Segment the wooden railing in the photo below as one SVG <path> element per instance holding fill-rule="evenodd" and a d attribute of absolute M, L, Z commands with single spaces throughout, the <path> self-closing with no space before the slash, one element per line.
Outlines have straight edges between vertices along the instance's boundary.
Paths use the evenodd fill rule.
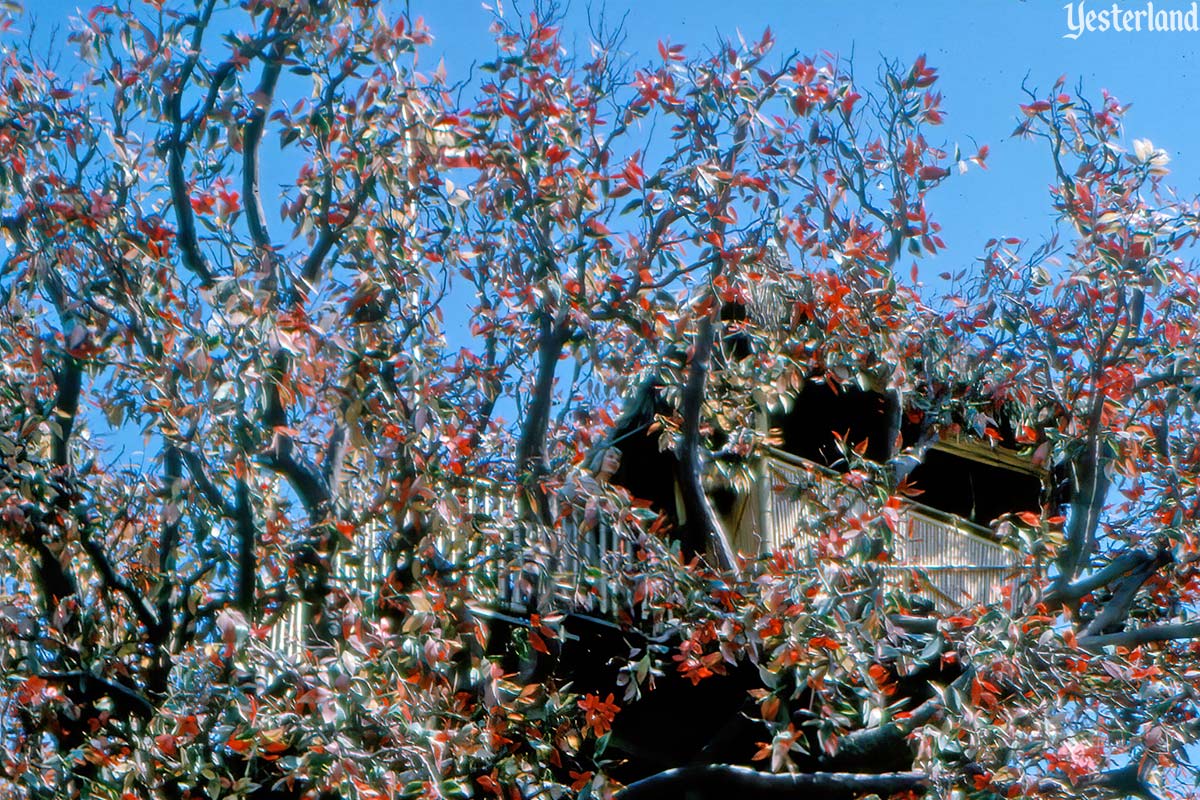
<path fill-rule="evenodd" d="M 899 508 L 898 524 L 892 543 L 893 562 L 881 568 L 895 573 L 898 579 L 907 574 L 924 579 L 933 593 L 932 600 L 945 609 L 973 603 L 999 601 L 1002 587 L 1012 578 L 1021 561 L 1018 553 L 994 540 L 991 531 L 950 514 L 908 501 Z M 839 490 L 840 474 L 786 453 L 772 452 L 765 460 L 767 500 L 762 505 L 763 520 L 762 545 L 769 549 L 811 543 L 824 529 L 847 514 L 862 513 L 866 504 Z"/>
<path fill-rule="evenodd" d="M 1021 564 L 1019 553 L 987 537 L 991 531 L 950 515 L 913 503 L 901 508 L 899 532 L 895 539 L 898 546 L 897 559 L 900 569 L 917 570 L 925 575 L 943 603 L 953 607 L 977 602 L 990 603 L 1000 601 L 1002 588 L 1013 580 Z"/>
<path fill-rule="evenodd" d="M 636 560 L 632 541 L 602 519 L 592 530 L 580 533 L 569 518 L 557 530 L 519 520 L 515 500 L 496 486 L 480 482 L 458 490 L 455 495 L 462 513 L 455 519 L 441 519 L 429 541 L 438 558 L 462 568 L 468 591 L 476 606 L 523 617 L 531 613 L 569 610 L 612 619 L 632 610 L 632 581 L 623 579 L 632 573 Z M 374 529 L 358 532 L 353 545 L 340 551 L 334 560 L 331 584 L 346 591 L 370 594 L 383 584 L 391 568 L 384 532 Z M 303 602 L 293 602 L 271 628 L 269 642 L 275 650 L 296 652 L 303 638 L 309 612 Z"/>
<path fill-rule="evenodd" d="M 861 510 L 844 503 L 844 508 L 838 509 L 837 487 L 838 474 L 814 463 L 780 452 L 769 455 L 764 461 L 765 483 L 766 501 L 763 506 L 763 519 L 759 520 L 760 550 L 770 552 L 795 544 L 798 539 L 810 536 L 829 524 L 829 517 L 838 517 L 850 511 Z"/>

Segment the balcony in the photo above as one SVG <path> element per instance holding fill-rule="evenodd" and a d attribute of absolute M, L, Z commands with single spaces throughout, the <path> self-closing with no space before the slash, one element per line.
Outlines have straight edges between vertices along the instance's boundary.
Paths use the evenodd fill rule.
<path fill-rule="evenodd" d="M 438 552 L 449 562 L 467 566 L 468 589 L 482 610 L 519 617 L 550 608 L 567 609 L 605 619 L 618 619 L 623 613 L 635 616 L 632 576 L 636 573 L 635 547 L 630 538 L 603 524 L 580 537 L 565 531 L 554 532 L 519 522 L 513 497 L 488 484 L 478 483 L 453 495 L 461 512 L 458 524 L 446 525 L 431 538 Z M 890 563 L 879 565 L 898 581 L 909 579 L 943 611 L 979 602 L 999 602 L 1003 585 L 1015 575 L 1022 561 L 1018 552 L 998 543 L 989 529 L 918 503 L 906 502 L 899 510 Z M 814 463 L 774 449 L 767 454 L 756 493 L 757 510 L 746 516 L 739 542 L 746 549 L 765 553 L 789 546 L 811 559 L 819 532 L 833 520 L 865 510 L 841 491 L 841 475 Z M 347 591 L 372 591 L 386 580 L 385 543 L 379 531 L 361 532 L 355 546 L 335 558 L 333 584 Z M 301 640 L 305 624 L 304 606 L 297 602 L 272 626 L 271 643 L 281 650 Z"/>

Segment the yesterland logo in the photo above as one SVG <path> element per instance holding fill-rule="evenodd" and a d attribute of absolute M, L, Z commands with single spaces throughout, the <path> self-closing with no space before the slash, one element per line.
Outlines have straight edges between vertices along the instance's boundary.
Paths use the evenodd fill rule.
<path fill-rule="evenodd" d="M 1110 5 L 1089 8 L 1086 0 L 1064 5 L 1068 31 L 1062 38 L 1077 40 L 1086 32 L 1200 32 L 1200 21 L 1197 1 L 1186 6 L 1166 7 L 1150 2 L 1134 7 L 1115 2 Z"/>

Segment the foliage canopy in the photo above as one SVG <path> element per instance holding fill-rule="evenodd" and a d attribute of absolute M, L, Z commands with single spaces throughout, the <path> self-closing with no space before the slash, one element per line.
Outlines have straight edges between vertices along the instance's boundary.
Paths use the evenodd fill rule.
<path fill-rule="evenodd" d="M 624 60 L 619 32 L 597 27 L 587 53 L 570 53 L 550 10 L 495 20 L 496 53 L 473 82 L 417 67 L 432 38 L 421 21 L 371 1 L 150 2 L 96 7 L 73 24 L 67 55 L 53 63 L 14 35 L 28 20 L 0 15 L 0 214 L 7 245 L 0 273 L 0 631 L 0 795 L 18 797 L 608 796 L 625 781 L 614 725 L 670 682 L 690 686 L 749 673 L 747 763 L 705 763 L 703 754 L 623 790 L 627 798 L 707 791 L 829 796 L 1103 797 L 1183 795 L 1195 779 L 1186 748 L 1197 733 L 1200 336 L 1197 326 L 1197 206 L 1166 187 L 1166 156 L 1143 139 L 1124 144 L 1118 100 L 1090 103 L 1056 85 L 1021 104 L 1019 134 L 1044 144 L 1056 174 L 1050 197 L 1060 236 L 1036 246 L 999 238 L 970 266 L 926 290 L 901 262 L 944 247 L 926 197 L 985 156 L 934 144 L 943 112 L 931 66 L 886 63 L 864 84 L 837 58 L 779 54 L 771 33 L 697 54 L 669 42 L 640 67 Z M 899 466 L 923 453 L 916 442 L 883 465 L 850 459 L 840 491 L 854 497 L 805 546 L 763 555 L 734 553 L 707 495 L 715 474 L 736 485 L 770 442 L 755 410 L 785 405 L 808 380 L 889 392 L 922 435 L 1008 439 L 1068 487 L 997 528 L 1026 560 L 1003 602 L 937 613 L 881 577 L 904 487 Z M 551 544 L 571 536 L 568 490 L 637 552 L 618 574 L 591 576 L 571 605 L 550 602 L 510 635 L 523 649 L 488 641 L 487 616 L 474 601 L 496 571 L 487 547 L 520 531 Z M 579 479 L 629 403 L 653 393 L 662 446 L 674 453 L 685 524 L 675 527 L 624 491 Z M 556 668 L 570 617 L 612 580 L 628 588 L 619 667 L 604 686 Z M 303 605 L 302 651 L 271 649 L 269 631 Z M 498 526 L 462 499 L 478 492 L 517 506 Z M 355 558 L 388 566 L 367 586 L 343 577 Z"/>

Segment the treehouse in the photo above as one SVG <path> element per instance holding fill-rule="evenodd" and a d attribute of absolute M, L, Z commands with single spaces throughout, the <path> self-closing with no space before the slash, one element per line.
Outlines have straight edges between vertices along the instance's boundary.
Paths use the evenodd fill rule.
<path fill-rule="evenodd" d="M 765 554 L 785 547 L 796 551 L 799 562 L 812 562 L 823 534 L 863 508 L 841 491 L 851 467 L 845 455 L 847 448 L 879 471 L 903 469 L 906 497 L 895 510 L 890 555 L 879 566 L 944 611 L 976 602 L 994 602 L 1022 562 L 1022 555 L 1003 543 L 999 522 L 1007 514 L 1039 511 L 1050 475 L 1017 453 L 1011 433 L 1003 424 L 998 443 L 957 435 L 941 437 L 923 447 L 923 459 L 898 459 L 900 446 L 915 443 L 921 434 L 916 425 L 900 423 L 902 412 L 892 395 L 812 380 L 797 394 L 788 411 L 760 412 L 761 424 L 771 430 L 773 443 L 756 459 L 729 469 L 717 464 L 712 471 L 739 474 L 740 479 L 711 479 L 708 492 L 732 547 L 743 555 Z M 649 428 L 653 410 L 649 403 L 623 421 L 626 428 L 613 437 L 625 455 L 614 481 L 663 512 L 677 529 L 688 525 L 677 485 L 674 454 L 659 448 L 657 436 L 638 432 Z M 854 481 L 869 473 L 856 470 Z"/>
<path fill-rule="evenodd" d="M 771 429 L 773 442 L 758 457 L 735 466 L 741 480 L 711 479 L 709 497 L 733 548 L 746 557 L 789 548 L 799 564 L 814 563 L 824 535 L 864 509 L 845 485 L 868 472 L 860 470 L 852 478 L 845 453 L 849 447 L 876 470 L 903 469 L 907 496 L 894 510 L 889 556 L 877 565 L 890 579 L 943 612 L 978 602 L 994 603 L 1022 564 L 1023 555 L 1002 541 L 1000 520 L 1009 514 L 1039 511 L 1051 476 L 1017 453 L 1010 429 L 999 422 L 999 442 L 960 435 L 941 437 L 929 444 L 918 463 L 901 464 L 896 450 L 921 436 L 915 425 L 901 422 L 902 411 L 892 395 L 812 380 L 797 393 L 787 411 L 760 412 L 760 424 Z M 619 579 L 635 565 L 634 544 L 610 525 L 600 524 L 583 541 L 569 531 L 549 531 L 520 522 L 515 502 L 503 488 L 479 481 L 448 491 L 464 522 L 442 525 L 432 544 L 443 559 L 476 566 L 466 576 L 480 612 L 517 621 L 553 605 L 584 617 L 626 623 L 638 617 L 631 587 Z M 651 430 L 657 413 L 665 410 L 653 381 L 644 383 L 609 438 L 623 455 L 611 482 L 662 516 L 668 535 L 687 530 L 674 455 Z M 394 566 L 383 563 L 385 543 L 380 532 L 370 532 L 335 560 L 335 579 L 346 591 L 369 593 L 385 582 Z M 275 643 L 282 647 L 300 641 L 307 611 L 298 603 L 272 630 Z"/>

